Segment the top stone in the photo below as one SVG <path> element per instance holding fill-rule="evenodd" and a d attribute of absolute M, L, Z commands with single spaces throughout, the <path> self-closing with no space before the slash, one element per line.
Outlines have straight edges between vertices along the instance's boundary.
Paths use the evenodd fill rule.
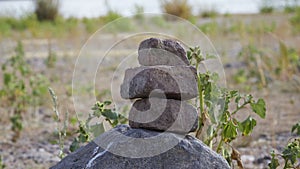
<path fill-rule="evenodd" d="M 186 55 L 186 52 L 179 42 L 172 40 L 168 39 L 162 40 L 155 38 L 151 38 L 145 40 L 141 42 L 138 51 L 138 60 L 141 65 L 145 66 L 166 65 L 171 66 L 186 65 L 190 65 Z"/>

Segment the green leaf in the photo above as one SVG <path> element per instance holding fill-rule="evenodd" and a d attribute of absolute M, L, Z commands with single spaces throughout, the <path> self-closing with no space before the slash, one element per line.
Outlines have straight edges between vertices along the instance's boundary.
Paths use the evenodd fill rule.
<path fill-rule="evenodd" d="M 187 57 L 190 62 L 191 62 L 192 57 L 191 52 L 192 51 L 187 51 Z M 191 49 L 191 48 L 190 47 L 190 49 Z"/>
<path fill-rule="evenodd" d="M 245 102 L 247 103 L 251 103 L 251 102 L 253 98 L 254 97 L 250 94 L 249 94 L 245 96 Z"/>
<path fill-rule="evenodd" d="M 10 120 L 12 123 L 12 130 L 15 131 L 21 131 L 23 128 L 22 119 L 21 115 L 17 114 L 15 115 L 13 115 L 10 119 Z"/>
<path fill-rule="evenodd" d="M 250 134 L 253 130 L 253 129 L 256 125 L 256 121 L 257 120 L 253 119 L 250 115 L 247 119 L 240 123 L 239 124 L 239 130 L 242 132 L 243 136 L 246 136 Z"/>
<path fill-rule="evenodd" d="M 233 123 L 233 121 L 231 121 L 225 125 L 224 129 L 222 134 L 224 139 L 226 142 L 230 142 L 231 141 L 237 137 L 237 130 L 238 126 Z"/>
<path fill-rule="evenodd" d="M 7 87 L 8 85 L 11 81 L 12 77 L 12 75 L 8 73 L 5 73 L 4 76 L 4 83 Z"/>
<path fill-rule="evenodd" d="M 70 151 L 73 152 L 77 150 L 80 146 L 80 144 L 77 138 L 74 138 L 74 139 L 69 148 Z"/>
<path fill-rule="evenodd" d="M 265 118 L 266 112 L 265 102 L 264 100 L 260 98 L 256 103 L 252 103 L 250 104 L 253 111 L 257 114 L 262 118 Z"/>
<path fill-rule="evenodd" d="M 298 157 L 299 159 L 300 155 L 300 139 L 295 139 L 295 140 L 287 145 L 282 153 L 282 157 L 287 161 L 288 166 L 290 166 L 294 165 Z"/>
<path fill-rule="evenodd" d="M 275 169 L 279 166 L 279 162 L 277 158 L 276 159 L 275 154 L 273 150 L 271 153 L 271 161 L 268 165 L 270 169 Z"/>
<path fill-rule="evenodd" d="M 78 137 L 79 140 L 78 141 L 82 143 L 84 143 L 88 141 L 89 137 L 89 135 L 87 134 L 83 134 L 81 133 Z"/>
<path fill-rule="evenodd" d="M 238 96 L 238 91 L 234 90 L 233 90 L 229 92 L 230 96 L 230 98 L 232 98 Z"/>
<path fill-rule="evenodd" d="M 216 55 L 212 54 L 207 54 L 205 59 L 207 60 L 210 59 L 216 59 L 218 57 Z"/>
<path fill-rule="evenodd" d="M 109 101 L 104 101 L 103 104 L 105 105 L 109 105 L 113 102 Z"/>
<path fill-rule="evenodd" d="M 300 122 L 299 122 L 293 126 L 291 132 L 294 133 L 292 132 L 296 131 L 296 134 L 300 136 Z"/>
<path fill-rule="evenodd" d="M 118 115 L 115 111 L 114 113 L 111 109 L 104 109 L 104 111 L 102 113 L 103 116 L 110 120 L 117 120 L 118 119 Z"/>
<path fill-rule="evenodd" d="M 104 133 L 105 130 L 104 127 L 103 123 L 98 123 L 94 125 L 92 125 L 90 129 L 94 136 L 95 137 L 97 137 L 103 133 Z"/>

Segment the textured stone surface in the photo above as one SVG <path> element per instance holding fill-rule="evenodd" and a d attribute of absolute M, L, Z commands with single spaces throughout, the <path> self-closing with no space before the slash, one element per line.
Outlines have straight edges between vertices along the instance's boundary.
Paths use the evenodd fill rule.
<path fill-rule="evenodd" d="M 189 135 L 185 137 L 170 133 L 163 133 L 166 134 L 165 141 L 168 142 L 178 141 L 179 143 L 175 146 L 167 151 L 154 156 L 141 158 L 133 158 L 116 155 L 110 152 L 109 148 L 106 150 L 100 147 L 97 141 L 90 143 L 64 158 L 56 165 L 50 168 L 53 169 L 84 169 L 82 168 L 91 169 L 141 169 L 206 169 L 228 169 L 230 168 L 225 160 L 219 155 L 214 152 L 200 141 Z M 133 138 L 141 138 L 145 139 L 150 137 L 154 137 L 161 133 L 153 131 L 141 129 L 132 129 L 126 125 L 120 125 L 113 129 L 103 134 L 103 136 L 98 140 L 103 140 L 112 135 L 112 132 L 116 132 L 122 135 Z M 117 137 L 115 138 L 110 138 L 111 143 L 110 147 L 120 147 L 127 148 L 125 151 L 136 153 L 143 150 L 141 150 L 126 146 L 130 140 L 125 142 Z M 161 148 L 154 144 L 152 145 L 148 145 L 154 149 Z M 136 139 L 130 139 L 133 141 Z"/>
<path fill-rule="evenodd" d="M 171 132 L 186 133 L 195 131 L 197 129 L 198 123 L 197 113 L 196 109 L 192 106 L 183 101 L 175 100 L 171 99 L 149 98 L 151 99 L 145 99 L 137 100 L 133 105 L 129 113 L 129 125 L 133 128 L 142 128 L 152 130 L 165 131 L 167 130 Z"/>
<path fill-rule="evenodd" d="M 121 86 L 121 94 L 122 98 L 126 99 L 141 98 L 148 98 L 150 95 L 154 97 L 167 98 L 171 99 L 184 100 L 195 98 L 197 95 L 197 90 L 196 69 L 191 66 L 150 66 L 152 67 L 145 66 L 134 68 L 126 69 L 124 80 Z"/>
<path fill-rule="evenodd" d="M 178 41 L 168 39 L 162 40 L 155 38 L 151 38 L 145 40 L 140 43 L 138 54 L 138 59 L 140 64 L 145 66 L 164 65 L 169 65 L 173 66 L 178 65 L 189 65 L 189 62 L 187 58 L 186 53 L 184 49 Z"/>

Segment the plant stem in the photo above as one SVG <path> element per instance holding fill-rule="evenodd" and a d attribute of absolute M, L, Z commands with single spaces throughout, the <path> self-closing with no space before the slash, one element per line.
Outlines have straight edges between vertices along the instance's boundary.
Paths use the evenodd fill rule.
<path fill-rule="evenodd" d="M 216 152 L 219 153 L 221 148 L 223 144 L 223 136 L 222 136 L 220 141 L 217 147 Z"/>
<path fill-rule="evenodd" d="M 214 135 L 211 135 L 208 139 L 207 138 L 205 142 L 207 145 L 211 143 L 212 140 L 216 137 L 217 137 L 219 131 L 221 127 L 221 125 L 218 125 L 217 128 L 213 134 Z M 212 148 L 212 146 L 209 147 Z"/>
<path fill-rule="evenodd" d="M 243 108 L 248 104 L 251 102 L 245 102 L 240 106 L 238 106 L 236 110 L 232 113 L 230 114 L 232 115 L 236 114 L 239 110 Z"/>
<path fill-rule="evenodd" d="M 204 109 L 204 98 L 203 89 L 203 85 L 201 84 L 200 73 L 198 73 L 198 68 L 199 64 L 198 62 L 196 63 L 197 77 L 198 92 L 199 98 L 199 109 L 200 107 L 199 123 L 198 130 L 196 132 L 196 137 L 199 138 L 202 131 L 202 129 L 206 120 Z"/>

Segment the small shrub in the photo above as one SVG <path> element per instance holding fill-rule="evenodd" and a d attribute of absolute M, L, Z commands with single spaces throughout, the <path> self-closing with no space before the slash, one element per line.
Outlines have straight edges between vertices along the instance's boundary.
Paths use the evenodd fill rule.
<path fill-rule="evenodd" d="M 265 6 L 260 8 L 260 13 L 267 14 L 272 13 L 274 11 L 274 7 L 270 6 Z"/>
<path fill-rule="evenodd" d="M 229 90 L 226 88 L 219 87 L 217 84 L 218 76 L 216 73 L 199 73 L 198 69 L 200 64 L 206 59 L 216 57 L 209 55 L 203 56 L 199 47 L 190 48 L 187 54 L 188 57 L 191 62 L 197 69 L 198 94 L 197 105 L 197 110 L 199 110 L 198 119 L 199 117 L 198 128 L 196 132 L 196 136 L 198 139 L 202 135 L 204 135 L 203 142 L 213 149 L 217 152 L 222 154 L 229 164 L 233 166 L 232 161 L 236 160 L 239 167 L 244 168 L 238 152 L 231 144 L 232 141 L 236 139 L 238 135 L 245 136 L 250 135 L 256 125 L 256 120 L 250 115 L 245 119 L 241 121 L 234 116 L 249 104 L 252 112 L 262 118 L 265 118 L 266 112 L 266 108 L 265 101 L 262 99 L 255 100 L 251 94 L 244 95 L 234 90 Z M 232 110 L 229 105 L 235 105 Z M 206 132 L 201 131 L 205 128 L 207 128 Z"/>
<path fill-rule="evenodd" d="M 239 58 L 241 58 L 241 62 L 245 63 L 246 68 L 247 66 L 247 71 L 238 72 L 235 76 L 236 78 L 236 82 L 242 83 L 245 82 L 249 84 L 249 85 L 253 85 L 257 84 L 262 87 L 267 87 L 269 83 L 275 80 L 290 80 L 299 73 L 300 61 L 300 56 L 296 50 L 287 46 L 283 41 L 279 41 L 279 51 L 273 52 L 262 47 L 259 47 L 252 44 L 243 47 L 239 54 Z M 247 81 L 243 80 L 247 79 Z"/>
<path fill-rule="evenodd" d="M 6 18 L 0 18 L 0 38 L 3 37 L 9 36 L 11 33 L 11 29 L 12 29 L 10 24 L 6 22 Z"/>
<path fill-rule="evenodd" d="M 295 13 L 297 10 L 297 6 L 285 6 L 284 8 L 284 12 L 287 13 Z"/>
<path fill-rule="evenodd" d="M 92 108 L 92 113 L 89 113 L 89 117 L 85 120 L 81 121 L 79 121 L 77 133 L 77 137 L 75 138 L 69 148 L 71 152 L 72 152 L 78 149 L 82 143 L 84 143 L 88 142 L 92 140 L 92 138 L 95 138 L 101 134 L 105 131 L 103 122 L 92 125 L 90 123 L 93 119 L 97 118 L 104 117 L 107 122 L 113 127 L 117 126 L 119 124 L 123 124 L 127 122 L 127 119 L 122 115 L 118 113 L 113 109 L 107 108 L 111 103 L 111 101 L 107 101 L 101 102 L 97 101 Z"/>
<path fill-rule="evenodd" d="M 90 124 L 93 119 L 98 119 L 104 117 L 107 122 L 113 127 L 117 126 L 119 124 L 125 124 L 128 120 L 123 115 L 116 112 L 115 109 L 108 108 L 112 101 L 107 101 L 101 102 L 97 101 L 92 108 L 92 112 L 91 112 L 86 120 L 78 120 L 80 119 L 73 120 L 73 124 L 74 123 L 78 122 L 78 128 L 76 132 L 76 136 L 73 140 L 69 148 L 70 151 L 73 152 L 79 148 L 83 144 L 89 142 L 94 138 L 95 138 L 101 134 L 105 131 L 103 122 L 98 123 L 94 124 Z M 58 133 L 58 143 L 60 148 L 59 157 L 62 158 L 66 155 L 63 151 L 64 147 L 64 143 L 67 131 L 68 123 L 68 111 L 65 115 L 64 119 L 60 119 L 60 113 L 58 110 L 58 99 L 54 91 L 49 87 L 49 92 L 52 98 L 53 106 L 53 110 L 55 114 L 55 120 L 59 126 L 55 129 Z M 63 121 L 63 125 L 59 124 Z"/>
<path fill-rule="evenodd" d="M 274 7 L 272 6 L 273 2 L 270 0 L 263 0 L 261 5 L 260 10 L 259 8 L 260 13 L 267 14 L 272 13 L 274 11 Z"/>
<path fill-rule="evenodd" d="M 177 16 L 182 18 L 187 19 L 191 18 L 192 14 L 192 7 L 188 4 L 187 0 L 165 0 L 161 2 L 163 3 L 162 4 L 163 12 L 164 12 L 168 14 Z M 170 19 L 172 17 L 167 17 L 167 19 Z M 174 18 L 173 16 L 172 18 Z"/>
<path fill-rule="evenodd" d="M 200 15 L 201 17 L 206 18 L 215 18 L 218 14 L 219 13 L 215 10 L 211 9 L 212 10 L 206 10 L 201 12 Z"/>
<path fill-rule="evenodd" d="M 68 113 L 66 113 L 64 119 L 62 120 L 60 116 L 60 113 L 58 109 L 58 99 L 53 89 L 49 88 L 48 89 L 48 90 L 52 98 L 53 108 L 53 110 L 55 114 L 54 119 L 56 122 L 57 123 L 56 132 L 58 132 L 58 144 L 60 148 L 60 150 L 58 156 L 58 157 L 62 159 L 64 156 L 65 158 L 64 148 L 64 144 L 65 138 L 67 134 L 68 122 Z M 63 121 L 63 126 L 59 126 L 62 121 Z"/>
<path fill-rule="evenodd" d="M 16 55 L 7 60 L 2 66 L 3 85 L 1 83 L 0 94 L 0 105 L 7 108 L 9 114 L 10 110 L 12 113 L 10 120 L 12 124 L 11 128 L 14 133 L 12 141 L 17 141 L 20 135 L 23 128 L 22 124 L 24 113 L 26 113 L 28 108 L 38 106 L 42 104 L 43 102 L 42 96 L 47 92 L 46 86 L 48 82 L 42 75 L 33 73 L 29 65 L 25 61 L 23 48 L 21 43 L 19 42 L 16 48 Z"/>
<path fill-rule="evenodd" d="M 104 16 L 100 17 L 100 21 L 101 19 L 104 23 L 105 24 L 109 23 L 117 19 L 122 17 L 122 15 L 114 11 L 110 10 L 109 10 L 107 14 Z"/>
<path fill-rule="evenodd" d="M 97 19 L 89 18 L 83 18 L 82 22 L 83 22 L 84 25 L 87 32 L 90 33 L 94 33 L 98 28 L 97 23 Z"/>
<path fill-rule="evenodd" d="M 298 9 L 299 11 L 299 5 L 300 5 L 298 0 L 286 0 L 285 4 L 283 9 L 285 13 L 295 13 Z"/>
<path fill-rule="evenodd" d="M 300 7 L 297 7 L 295 12 L 294 16 L 291 17 L 290 22 L 294 28 L 295 32 L 300 32 Z"/>
<path fill-rule="evenodd" d="M 39 21 L 54 21 L 57 16 L 58 16 L 59 12 L 59 1 L 57 0 L 37 0 L 35 4 L 35 13 Z"/>
<path fill-rule="evenodd" d="M 300 166 L 300 122 L 299 122 L 293 126 L 291 132 L 296 134 L 296 138 L 290 139 L 289 139 L 288 143 L 284 148 L 282 152 L 277 154 L 273 151 L 271 153 L 271 161 L 268 165 L 270 169 L 275 169 L 280 166 L 279 159 L 280 158 L 282 158 L 284 161 L 284 169 L 290 169 L 288 168 L 294 169 L 298 169 Z"/>
<path fill-rule="evenodd" d="M 57 61 L 57 57 L 56 55 L 52 50 L 51 46 L 51 42 L 48 42 L 48 55 L 45 61 L 45 63 L 48 68 L 52 68 L 55 67 L 56 61 Z"/>

